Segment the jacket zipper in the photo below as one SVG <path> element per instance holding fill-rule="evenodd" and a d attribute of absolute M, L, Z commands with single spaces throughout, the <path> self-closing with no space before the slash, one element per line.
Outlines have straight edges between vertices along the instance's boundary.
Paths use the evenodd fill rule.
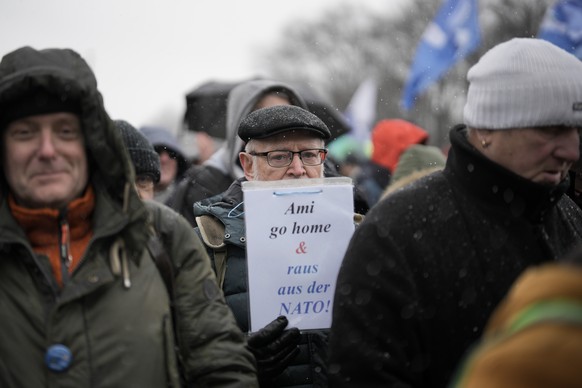
<path fill-rule="evenodd" d="M 70 252 L 70 232 L 69 225 L 67 219 L 67 210 L 66 208 L 59 211 L 59 216 L 58 220 L 59 224 L 59 246 L 62 282 L 63 286 L 69 279 L 69 269 L 71 265 L 72 259 Z"/>

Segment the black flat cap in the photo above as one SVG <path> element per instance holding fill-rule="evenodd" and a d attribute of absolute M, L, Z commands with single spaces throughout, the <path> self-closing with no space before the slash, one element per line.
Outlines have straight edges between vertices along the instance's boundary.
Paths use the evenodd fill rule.
<path fill-rule="evenodd" d="M 252 139 L 260 139 L 268 137 L 284 132 L 292 130 L 304 130 L 309 131 L 321 138 L 325 139 L 329 139 L 331 135 L 329 130 L 322 120 L 310 112 L 297 106 L 286 105 L 277 106 L 262 108 L 252 112 L 243 119 L 239 125 L 238 134 L 241 139 L 246 142 Z"/>

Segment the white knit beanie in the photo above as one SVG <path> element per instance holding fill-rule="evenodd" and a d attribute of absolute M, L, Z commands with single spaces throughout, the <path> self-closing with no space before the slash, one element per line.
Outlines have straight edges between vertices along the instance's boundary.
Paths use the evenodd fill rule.
<path fill-rule="evenodd" d="M 506 129 L 564 125 L 573 127 L 582 126 L 582 62 L 573 55 L 545 40 L 529 38 L 515 38 L 491 48 L 468 72 L 469 87 L 464 112 L 464 122 L 469 127 L 483 129 Z"/>

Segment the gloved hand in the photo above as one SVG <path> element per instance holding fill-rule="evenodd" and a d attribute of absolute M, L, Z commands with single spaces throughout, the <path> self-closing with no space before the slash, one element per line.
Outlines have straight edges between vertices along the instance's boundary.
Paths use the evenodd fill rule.
<path fill-rule="evenodd" d="M 292 328 L 284 330 L 288 324 L 288 320 L 284 315 L 279 317 L 255 333 L 251 334 L 248 340 L 248 347 L 255 357 L 258 368 L 258 375 L 261 386 L 265 386 L 270 381 L 281 373 L 299 352 L 298 344 L 300 340 L 300 331 L 296 328 Z"/>

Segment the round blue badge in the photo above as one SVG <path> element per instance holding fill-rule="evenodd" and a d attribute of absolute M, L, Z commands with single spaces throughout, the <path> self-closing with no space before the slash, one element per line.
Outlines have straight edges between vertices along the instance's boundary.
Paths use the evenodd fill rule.
<path fill-rule="evenodd" d="M 72 354 L 70 350 L 67 346 L 60 344 L 56 344 L 49 347 L 45 355 L 45 363 L 49 369 L 54 372 L 62 372 L 66 370 L 70 365 L 72 361 Z"/>

